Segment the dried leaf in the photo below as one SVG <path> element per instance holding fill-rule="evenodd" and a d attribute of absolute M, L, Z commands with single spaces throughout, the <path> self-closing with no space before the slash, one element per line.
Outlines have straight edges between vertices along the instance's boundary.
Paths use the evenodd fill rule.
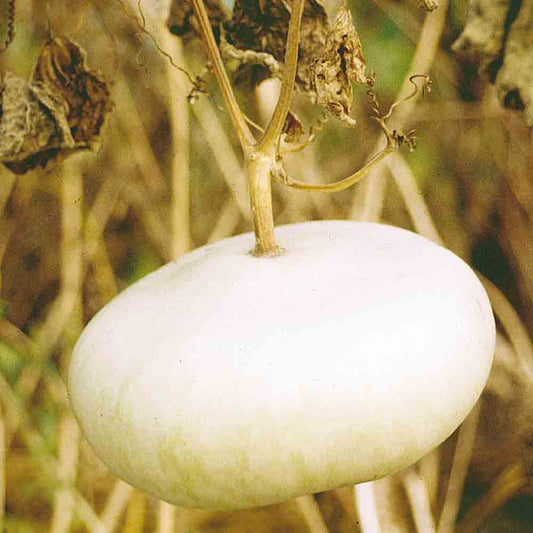
<path fill-rule="evenodd" d="M 0 160 L 13 172 L 21 174 L 38 166 L 44 166 L 61 151 L 79 149 L 94 149 L 98 146 L 100 133 L 107 114 L 111 108 L 108 89 L 100 75 L 88 68 L 85 62 L 85 51 L 65 37 L 60 36 L 53 39 L 44 46 L 37 60 L 30 82 L 7 73 L 4 79 L 0 119 Z"/>
<path fill-rule="evenodd" d="M 497 93 L 503 107 L 514 110 L 523 111 L 523 115 L 528 126 L 533 126 L 533 33 L 531 29 L 533 22 L 533 0 L 524 0 L 517 2 L 510 0 L 470 0 L 466 25 L 462 33 L 453 45 L 452 50 L 457 54 L 477 64 L 479 73 L 496 85 Z"/>
<path fill-rule="evenodd" d="M 32 93 L 28 82 L 7 72 L 3 81 L 4 89 L 2 95 L 2 112 L 0 120 L 0 160 L 15 173 L 22 173 L 42 163 L 37 154 L 44 154 L 51 147 L 57 148 L 61 140 L 59 131 L 53 119 Z M 52 154 L 47 153 L 42 162 L 46 163 Z"/>
<path fill-rule="evenodd" d="M 471 0 L 469 6 L 466 26 L 459 37 L 452 46 L 452 50 L 461 57 L 478 62 L 480 73 L 494 79 L 494 68 L 499 66 L 504 45 L 508 17 L 507 14 L 511 4 L 511 0 L 501 0 L 496 2 L 492 0 Z"/>
<path fill-rule="evenodd" d="M 67 38 L 59 36 L 50 41 L 42 50 L 33 71 L 31 83 L 32 89 L 37 98 L 53 113 L 59 125 L 63 132 L 65 117 L 75 144 L 82 143 L 91 148 L 98 142 L 98 136 L 107 114 L 111 108 L 107 86 L 100 74 L 87 67 L 85 51 Z M 65 110 L 66 116 L 59 118 Z M 68 143 L 67 137 L 64 143 Z"/>
<path fill-rule="evenodd" d="M 362 52 L 361 42 L 355 29 L 350 11 L 344 7 L 340 7 L 327 38 L 325 47 L 323 51 L 313 64 L 312 68 L 313 78 L 313 88 L 316 93 L 316 103 L 326 108 L 332 115 L 353 125 L 355 121 L 349 117 L 353 100 L 353 94 L 352 83 L 366 84 L 366 78 L 365 74 L 366 64 Z"/>
<path fill-rule="evenodd" d="M 533 33 L 532 29 L 533 19 L 533 0 L 523 0 L 517 17 L 511 24 L 508 34 L 504 53 L 503 64 L 496 77 L 496 85 L 499 98 L 503 106 L 509 109 L 523 110 L 526 123 L 529 127 L 533 127 Z"/>
<path fill-rule="evenodd" d="M 291 3 L 287 0 L 262 1 L 258 0 L 236 0 L 231 20 L 224 25 L 225 33 L 228 43 L 241 50 L 252 51 L 270 54 L 276 62 L 282 64 L 284 60 L 286 44 L 286 38 L 291 11 Z M 301 26 L 301 36 L 299 52 L 299 59 L 296 80 L 297 87 L 306 92 L 310 90 L 312 82 L 311 77 L 311 66 L 314 60 L 323 50 L 328 29 L 328 22 L 326 13 L 321 3 L 317 0 L 308 0 L 305 5 Z M 238 73 L 237 80 L 246 80 L 253 86 L 271 75 L 269 69 L 260 64 L 255 64 L 251 73 Z M 251 65 L 246 65 L 249 70 Z"/>
<path fill-rule="evenodd" d="M 198 24 L 195 17 L 193 8 L 190 0 L 173 0 L 169 11 L 169 15 L 166 23 L 171 33 L 184 37 L 199 36 L 199 31 Z M 222 23 L 228 19 L 228 13 L 223 3 L 218 0 L 204 0 L 210 21 L 217 40 L 219 40 L 219 31 Z"/>

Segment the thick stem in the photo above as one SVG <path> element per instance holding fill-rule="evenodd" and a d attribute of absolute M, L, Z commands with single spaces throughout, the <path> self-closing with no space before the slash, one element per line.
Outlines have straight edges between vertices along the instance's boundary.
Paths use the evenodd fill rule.
<path fill-rule="evenodd" d="M 284 67 L 284 71 L 279 98 L 271 120 L 264 134 L 261 139 L 257 144 L 257 149 L 266 154 L 272 153 L 277 145 L 280 136 L 289 110 L 296 76 L 297 67 L 301 20 L 305 4 L 305 0 L 293 0 L 292 5 L 292 11 L 288 31 Z"/>
<path fill-rule="evenodd" d="M 248 172 L 251 204 L 253 217 L 254 231 L 256 239 L 255 249 L 252 255 L 259 256 L 273 256 L 278 255 L 283 251 L 275 241 L 271 189 L 271 177 L 270 173 L 273 163 L 273 159 L 258 152 L 248 158 L 247 166 Z"/>
<path fill-rule="evenodd" d="M 273 212 L 271 190 L 271 171 L 273 167 L 276 149 L 290 105 L 296 74 L 300 28 L 305 0 L 293 0 L 291 17 L 288 31 L 283 80 L 279 99 L 271 120 L 261 140 L 256 143 L 237 102 L 212 31 L 203 0 L 192 0 L 194 11 L 199 23 L 202 36 L 223 96 L 242 146 L 247 162 L 250 196 L 256 241 L 254 256 L 271 256 L 281 254 L 281 249 L 276 243 L 274 235 Z"/>

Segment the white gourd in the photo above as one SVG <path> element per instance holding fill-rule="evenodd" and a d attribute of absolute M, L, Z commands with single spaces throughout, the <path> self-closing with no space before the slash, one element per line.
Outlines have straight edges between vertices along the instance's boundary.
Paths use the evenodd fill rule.
<path fill-rule="evenodd" d="M 72 407 L 91 446 L 112 471 L 131 484 L 159 498 L 182 506 L 215 509 L 234 509 L 264 505 L 307 494 L 383 477 L 410 465 L 446 439 L 464 419 L 482 392 L 491 366 L 496 330 L 488 297 L 472 270 L 451 252 L 409 231 L 378 224 L 340 221 L 324 221 L 278 227 L 275 234 L 285 253 L 277 257 L 258 258 L 248 254 L 255 241 L 250 233 L 198 249 L 135 283 L 96 315 L 80 338 L 70 364 L 68 386 Z"/>

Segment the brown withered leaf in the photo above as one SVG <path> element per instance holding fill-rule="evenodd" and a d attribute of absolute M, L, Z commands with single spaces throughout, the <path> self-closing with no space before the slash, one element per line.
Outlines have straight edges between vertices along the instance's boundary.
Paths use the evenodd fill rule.
<path fill-rule="evenodd" d="M 173 0 L 166 23 L 171 33 L 185 38 L 199 35 L 198 26 L 192 5 L 190 0 Z M 204 0 L 213 31 L 218 43 L 221 24 L 229 18 L 228 12 L 223 3 L 219 0 Z"/>
<path fill-rule="evenodd" d="M 82 48 L 65 37 L 59 35 L 44 46 L 33 70 L 31 82 L 32 91 L 37 97 L 54 115 L 63 132 L 63 121 L 65 117 L 75 145 L 83 144 L 92 149 L 99 140 L 99 134 L 107 113 L 111 110 L 111 105 L 108 88 L 101 75 L 86 65 L 86 53 Z M 60 109 L 66 111 L 66 116 L 59 118 Z"/>
<path fill-rule="evenodd" d="M 2 95 L 0 121 L 0 161 L 14 173 L 22 174 L 38 166 L 44 166 L 60 152 L 82 149 L 96 149 L 99 145 L 101 129 L 112 106 L 107 85 L 100 75 L 87 67 L 84 50 L 64 36 L 58 36 L 46 43 L 38 58 L 29 82 L 7 73 L 4 79 L 5 88 Z"/>
<path fill-rule="evenodd" d="M 366 84 L 365 70 L 366 66 L 362 51 L 361 43 L 354 27 L 350 11 L 346 7 L 341 7 L 338 12 L 327 36 L 325 47 L 319 57 L 313 62 L 312 69 L 313 88 L 316 94 L 316 103 L 325 108 L 335 117 L 352 125 L 356 122 L 349 117 L 353 100 L 352 83 Z"/>
<path fill-rule="evenodd" d="M 15 76 L 8 71 L 4 77 L 3 84 L 4 88 L 0 105 L 2 111 L 0 121 L 0 159 L 9 169 L 18 174 L 47 162 L 57 151 L 61 141 L 61 135 L 52 117 L 33 95 L 27 80 Z M 56 151 L 50 152 L 51 147 Z"/>
<path fill-rule="evenodd" d="M 283 63 L 285 54 L 286 40 L 291 11 L 291 2 L 287 0 L 236 0 L 232 17 L 224 26 L 225 34 L 228 43 L 241 50 L 249 50 L 269 54 L 279 63 Z M 297 87 L 306 92 L 310 90 L 312 82 L 311 77 L 311 66 L 315 58 L 320 55 L 324 47 L 328 30 L 327 15 L 320 0 L 308 0 L 305 5 L 301 26 L 301 35 L 299 53 L 299 59 L 296 80 Z M 258 63 L 254 65 L 247 64 L 242 66 L 250 71 L 244 74 L 241 72 L 237 74 L 237 80 L 247 80 L 252 86 L 271 76 L 269 69 Z"/>

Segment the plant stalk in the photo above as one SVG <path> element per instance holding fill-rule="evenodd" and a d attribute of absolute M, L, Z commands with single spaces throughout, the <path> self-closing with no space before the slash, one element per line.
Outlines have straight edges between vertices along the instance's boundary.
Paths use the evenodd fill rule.
<path fill-rule="evenodd" d="M 205 45 L 207 49 L 208 56 L 212 64 L 215 75 L 219 84 L 222 95 L 231 117 L 235 129 L 245 154 L 254 146 L 256 141 L 247 124 L 243 114 L 238 104 L 222 60 L 203 0 L 192 0 L 193 7 L 195 14 L 200 26 L 200 31 Z"/>
<path fill-rule="evenodd" d="M 265 256 L 273 256 L 280 255 L 282 251 L 281 247 L 276 243 L 274 232 L 272 199 L 271 186 L 271 170 L 273 163 L 273 157 L 267 156 L 260 152 L 256 152 L 248 157 L 247 165 L 253 222 L 256 243 L 253 255 L 260 257 Z"/>
<path fill-rule="evenodd" d="M 293 0 L 291 17 L 288 31 L 284 74 L 279 99 L 268 127 L 260 140 L 256 142 L 235 97 L 214 36 L 203 0 L 192 0 L 194 11 L 199 23 L 202 36 L 225 102 L 246 157 L 249 182 L 249 190 L 256 241 L 254 256 L 271 256 L 281 254 L 281 249 L 275 241 L 271 189 L 271 171 L 275 162 L 275 153 L 289 109 L 296 74 L 300 28 L 305 0 Z"/>
<path fill-rule="evenodd" d="M 301 21 L 305 4 L 305 0 L 292 0 L 292 11 L 288 30 L 282 82 L 279 98 L 270 122 L 264 134 L 256 146 L 257 150 L 267 154 L 273 154 L 277 146 L 289 110 L 296 77 L 297 68 Z"/>

